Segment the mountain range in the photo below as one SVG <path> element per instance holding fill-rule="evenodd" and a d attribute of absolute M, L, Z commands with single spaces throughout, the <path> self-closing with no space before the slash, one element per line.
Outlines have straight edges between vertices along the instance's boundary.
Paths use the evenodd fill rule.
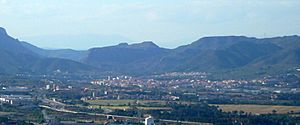
<path fill-rule="evenodd" d="M 286 69 L 300 67 L 300 36 L 289 36 L 257 39 L 259 38 L 240 36 L 223 36 L 205 37 L 187 45 L 180 46 L 174 49 L 161 48 L 151 41 L 146 41 L 141 43 L 133 44 L 121 43 L 117 45 L 113 46 L 94 48 L 87 50 L 80 51 L 68 49 L 48 50 L 40 48 L 28 43 L 13 38 L 7 34 L 4 28 L 0 28 L 0 73 L 4 74 L 11 73 L 33 73 L 40 74 L 57 72 L 72 73 L 109 72 L 127 74 L 150 74 L 176 71 L 180 72 L 185 71 L 193 71 L 214 72 L 230 70 L 251 69 L 255 71 L 261 69 L 271 67 L 276 70 L 283 67 Z"/>
<path fill-rule="evenodd" d="M 89 72 L 95 70 L 94 67 L 71 60 L 60 58 L 49 57 L 43 56 L 26 47 L 17 39 L 15 39 L 8 35 L 5 29 L 4 28 L 0 28 L 0 59 L 1 57 L 0 64 L 0 73 L 3 74 L 25 73 L 36 74 L 43 74 L 57 72 L 62 72 L 62 71 L 66 73 L 71 72 Z"/>

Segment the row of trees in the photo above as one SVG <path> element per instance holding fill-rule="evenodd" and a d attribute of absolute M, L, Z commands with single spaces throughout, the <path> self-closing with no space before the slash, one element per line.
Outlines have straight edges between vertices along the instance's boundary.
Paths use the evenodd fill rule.
<path fill-rule="evenodd" d="M 292 125 L 296 124 L 300 122 L 300 117 L 292 117 L 288 115 L 286 115 L 276 114 L 276 110 L 272 114 L 260 115 L 256 115 L 242 111 L 224 112 L 220 110 L 215 106 L 211 106 L 205 103 L 193 104 L 168 103 L 167 106 L 172 108 L 172 110 L 148 110 L 140 111 L 144 114 L 150 114 L 155 117 L 153 118 L 162 119 L 166 119 L 182 121 L 188 121 L 199 122 L 212 123 L 218 125 L 242 125 L 240 124 L 247 125 L 254 125 L 252 124 L 261 125 L 281 125 L 285 124 Z M 140 112 L 136 109 L 132 109 L 124 111 L 125 110 L 116 110 L 113 114 L 132 116 L 138 116 Z"/>

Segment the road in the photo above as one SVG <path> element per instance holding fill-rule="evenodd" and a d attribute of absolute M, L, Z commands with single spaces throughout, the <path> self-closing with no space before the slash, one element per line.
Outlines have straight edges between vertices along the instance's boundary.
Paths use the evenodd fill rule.
<path fill-rule="evenodd" d="M 82 114 L 93 115 L 106 117 L 108 114 L 92 113 L 84 112 L 80 112 L 74 111 L 63 109 L 59 109 L 51 107 L 44 105 L 38 105 L 42 108 L 43 108 L 56 111 L 60 112 L 69 113 L 78 114 L 78 113 Z M 159 121 L 175 123 L 181 123 L 185 124 L 198 125 L 213 125 L 210 123 L 206 123 L 196 122 L 182 121 L 172 120 L 162 119 L 158 119 Z M 115 118 L 133 119 L 139 119 L 136 117 L 127 116 L 117 115 L 110 115 L 113 116 Z"/>

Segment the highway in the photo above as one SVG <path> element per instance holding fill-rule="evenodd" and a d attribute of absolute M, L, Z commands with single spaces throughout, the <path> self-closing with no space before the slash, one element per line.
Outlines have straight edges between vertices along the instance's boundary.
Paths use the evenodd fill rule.
<path fill-rule="evenodd" d="M 91 113 L 85 112 L 80 112 L 74 111 L 63 109 L 59 109 L 51 107 L 44 105 L 39 105 L 39 107 L 47 109 L 56 111 L 60 112 L 69 113 L 78 114 L 78 113 L 82 114 L 93 115 L 106 117 L 108 114 Z M 162 119 L 158 119 L 159 121 L 173 123 L 181 123 L 185 124 L 198 125 L 213 125 L 210 123 L 206 123 L 196 122 L 182 121 L 172 120 Z M 139 119 L 136 117 L 127 116 L 117 115 L 110 115 L 113 116 L 115 118 L 133 119 Z"/>

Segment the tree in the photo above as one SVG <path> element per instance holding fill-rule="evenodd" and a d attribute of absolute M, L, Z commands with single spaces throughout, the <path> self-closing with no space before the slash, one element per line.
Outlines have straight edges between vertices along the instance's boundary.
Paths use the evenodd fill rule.
<path fill-rule="evenodd" d="M 278 112 L 275 110 L 276 109 L 272 110 L 272 114 L 276 114 Z"/>

